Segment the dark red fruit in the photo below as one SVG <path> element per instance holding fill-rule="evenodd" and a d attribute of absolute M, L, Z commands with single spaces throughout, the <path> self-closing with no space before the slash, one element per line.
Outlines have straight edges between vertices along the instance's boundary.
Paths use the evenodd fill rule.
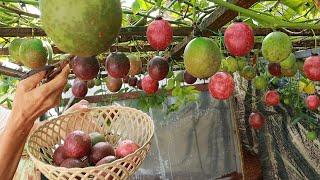
<path fill-rule="evenodd" d="M 229 73 L 225 72 L 218 72 L 212 76 L 209 82 L 209 86 L 208 84 L 210 94 L 215 98 L 220 100 L 224 100 L 229 98 L 232 94 L 235 86 L 233 78 Z"/>
<path fill-rule="evenodd" d="M 124 78 L 128 73 L 130 69 L 130 62 L 127 56 L 123 53 L 119 52 L 114 52 L 116 53 L 111 53 L 107 58 L 105 63 L 106 69 L 109 75 L 115 78 Z"/>
<path fill-rule="evenodd" d="M 316 55 L 313 55 L 305 60 L 303 68 L 304 73 L 307 77 L 309 79 L 313 81 L 320 81 L 320 56 Z"/>
<path fill-rule="evenodd" d="M 143 90 L 142 87 L 142 82 L 143 81 L 139 80 L 137 82 L 137 88 L 141 90 Z"/>
<path fill-rule="evenodd" d="M 115 77 L 108 76 L 106 79 L 106 85 L 109 91 L 112 92 L 117 92 L 121 89 L 122 85 L 122 79 L 118 78 L 113 78 Z"/>
<path fill-rule="evenodd" d="M 94 79 L 98 75 L 100 67 L 98 60 L 97 61 L 96 57 L 80 57 L 76 56 L 73 60 L 73 64 L 72 66 L 74 74 L 80 79 L 86 81 Z"/>
<path fill-rule="evenodd" d="M 53 158 L 54 165 L 59 166 L 60 166 L 60 165 L 66 158 L 64 155 L 64 153 L 63 146 L 61 145 L 54 151 Z"/>
<path fill-rule="evenodd" d="M 270 63 L 268 66 L 268 70 L 270 74 L 277 77 L 281 76 L 282 72 L 281 74 L 281 67 L 279 63 Z"/>
<path fill-rule="evenodd" d="M 148 72 L 150 77 L 155 80 L 159 81 L 165 78 L 167 75 L 169 71 L 169 65 L 167 61 L 163 58 L 158 56 L 156 56 L 149 61 L 148 66 Z"/>
<path fill-rule="evenodd" d="M 228 50 L 232 55 L 237 56 L 244 56 L 250 52 L 253 49 L 254 45 L 254 35 L 253 31 L 251 27 L 245 23 L 241 22 L 236 22 L 232 24 L 226 29 L 226 30 L 224 34 L 224 39 L 225 45 Z"/>
<path fill-rule="evenodd" d="M 186 71 L 185 70 L 183 75 L 184 79 L 184 83 L 185 82 L 188 84 L 194 84 L 197 80 L 197 78 L 193 76 Z"/>
<path fill-rule="evenodd" d="M 65 137 L 64 148 L 64 155 L 69 158 L 80 158 L 86 156 L 90 153 L 91 147 L 91 141 L 90 136 L 82 131 L 78 130 L 76 131 L 74 131 L 67 135 L 66 139 Z"/>
<path fill-rule="evenodd" d="M 170 23 L 160 17 L 159 17 L 149 24 L 146 34 L 147 35 L 147 39 L 149 43 L 154 49 L 159 50 L 165 50 L 170 44 L 173 38 L 173 31 L 171 26 Z"/>
<path fill-rule="evenodd" d="M 146 76 L 142 79 L 141 85 L 144 92 L 145 90 L 145 93 L 149 94 L 153 94 L 154 93 L 158 90 L 159 82 L 153 79 L 149 76 L 148 75 Z"/>
<path fill-rule="evenodd" d="M 128 83 L 129 81 L 130 76 L 129 78 L 129 76 L 125 76 L 123 79 L 123 83 Z"/>
<path fill-rule="evenodd" d="M 130 77 L 128 83 L 129 85 L 133 87 L 137 85 L 137 83 L 138 79 L 135 77 Z"/>
<path fill-rule="evenodd" d="M 88 82 L 77 79 L 75 79 L 72 86 L 72 92 L 74 96 L 78 98 L 83 97 L 85 97 L 88 91 L 87 83 Z"/>
<path fill-rule="evenodd" d="M 121 158 L 125 157 L 130 154 L 135 152 L 140 146 L 132 141 L 130 140 L 125 140 L 121 142 L 120 142 L 118 146 L 115 151 L 116 155 L 117 158 Z"/>
<path fill-rule="evenodd" d="M 263 115 L 259 112 L 254 112 L 256 113 L 251 113 L 249 117 L 249 122 L 250 126 L 254 129 L 260 129 L 265 123 L 265 119 Z"/>
<path fill-rule="evenodd" d="M 275 106 L 279 104 L 280 102 L 280 96 L 278 92 L 274 90 L 270 90 L 268 91 L 267 91 L 264 97 L 264 101 L 267 106 Z"/>
<path fill-rule="evenodd" d="M 98 162 L 97 161 L 96 166 L 102 165 L 103 164 L 110 163 L 116 160 L 116 157 L 114 156 L 107 156 L 105 157 Z"/>
<path fill-rule="evenodd" d="M 102 159 L 107 156 L 114 156 L 115 154 L 115 152 L 112 146 L 112 145 L 107 142 L 99 142 L 92 147 L 91 152 L 89 158 L 91 163 L 95 164 Z"/>
<path fill-rule="evenodd" d="M 69 168 L 84 168 L 88 165 L 86 163 L 81 161 L 78 159 L 73 158 L 70 158 L 66 159 L 62 162 L 60 166 L 62 167 Z"/>
<path fill-rule="evenodd" d="M 320 100 L 318 96 L 316 95 L 309 95 L 306 99 L 305 104 L 306 102 L 307 107 L 311 110 L 315 110 L 318 109 L 318 108 L 320 104 Z"/>

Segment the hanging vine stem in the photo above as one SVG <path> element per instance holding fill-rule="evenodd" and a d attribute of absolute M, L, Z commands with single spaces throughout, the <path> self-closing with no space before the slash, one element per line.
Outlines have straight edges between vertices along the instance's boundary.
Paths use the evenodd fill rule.
<path fill-rule="evenodd" d="M 310 30 L 312 31 L 314 38 L 315 44 L 314 51 L 317 52 L 317 38 L 315 33 L 313 29 Z"/>
<path fill-rule="evenodd" d="M 3 2 L 20 3 L 22 3 L 31 5 L 38 6 L 39 5 L 39 1 L 33 0 L 0 0 Z"/>
<path fill-rule="evenodd" d="M 279 27 L 298 29 L 298 28 L 305 29 L 320 29 L 320 24 L 309 24 L 292 22 L 288 22 L 278 17 L 275 17 L 263 14 L 259 14 L 249 9 L 246 9 L 233 4 L 227 2 L 222 0 L 207 0 L 209 1 L 229 9 L 237 12 L 241 12 L 244 15 L 254 19 L 261 22 L 265 24 L 271 25 L 272 28 L 281 28 Z"/>
<path fill-rule="evenodd" d="M 29 16 L 30 17 L 37 18 L 41 17 L 39 15 L 26 12 L 19 9 L 10 7 L 2 4 L 0 4 L 0 7 L 9 11 L 15 13 L 19 15 Z"/>

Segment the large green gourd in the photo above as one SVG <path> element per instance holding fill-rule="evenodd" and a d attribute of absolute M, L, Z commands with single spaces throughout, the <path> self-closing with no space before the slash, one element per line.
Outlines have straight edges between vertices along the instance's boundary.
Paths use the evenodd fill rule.
<path fill-rule="evenodd" d="M 117 36 L 121 27 L 122 13 L 120 0 L 45 0 L 40 0 L 41 22 L 42 20 L 43 28 L 47 34 L 54 42 L 59 49 L 65 52 L 78 56 L 87 57 L 97 55 L 107 50 L 111 45 Z"/>

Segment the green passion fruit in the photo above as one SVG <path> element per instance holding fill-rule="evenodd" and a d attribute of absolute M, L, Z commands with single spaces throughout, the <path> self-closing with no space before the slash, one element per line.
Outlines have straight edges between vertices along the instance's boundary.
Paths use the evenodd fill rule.
<path fill-rule="evenodd" d="M 19 55 L 21 59 L 20 59 L 24 66 L 26 66 L 33 69 L 43 67 L 47 62 L 47 55 L 48 57 L 47 49 L 44 45 L 41 39 L 32 38 L 30 39 L 26 39 L 21 43 L 19 51 Z"/>

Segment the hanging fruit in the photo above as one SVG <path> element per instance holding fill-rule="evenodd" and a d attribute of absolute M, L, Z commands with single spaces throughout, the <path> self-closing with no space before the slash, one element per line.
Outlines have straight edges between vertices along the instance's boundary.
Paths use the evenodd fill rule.
<path fill-rule="evenodd" d="M 281 67 L 279 63 L 269 63 L 268 66 L 268 72 L 273 76 L 277 77 L 281 76 L 282 72 L 281 74 Z"/>
<path fill-rule="evenodd" d="M 143 91 L 147 94 L 154 94 L 156 91 L 157 93 L 157 91 L 159 87 L 159 82 L 153 79 L 148 75 L 146 76 L 142 79 L 141 84 Z"/>
<path fill-rule="evenodd" d="M 14 38 L 16 39 L 12 40 L 10 44 L 8 49 L 9 51 L 10 59 L 14 60 L 12 61 L 16 63 L 21 63 L 21 58 L 19 52 L 20 47 L 22 43 L 25 40 L 21 38 Z"/>
<path fill-rule="evenodd" d="M 304 64 L 303 69 L 304 74 L 308 77 L 307 78 L 313 81 L 320 81 L 320 56 L 315 54 L 305 60 Z"/>
<path fill-rule="evenodd" d="M 48 53 L 46 48 L 42 40 L 34 38 L 30 38 L 32 39 L 25 39 L 21 44 L 19 50 L 19 56 L 20 60 L 23 64 L 25 66 L 33 69 L 38 68 L 44 67 L 47 63 L 48 59 L 47 60 Z"/>
<path fill-rule="evenodd" d="M 108 76 L 106 79 L 106 83 L 107 89 L 111 92 L 117 92 L 121 89 L 122 85 L 122 79 L 118 78 L 115 78 L 111 76 Z"/>
<path fill-rule="evenodd" d="M 142 70 L 142 61 L 141 61 L 139 56 L 137 55 L 130 54 L 127 56 L 130 62 L 130 69 L 128 75 L 131 75 L 132 76 L 140 74 Z"/>
<path fill-rule="evenodd" d="M 217 72 L 217 73 L 213 75 L 210 79 L 208 87 L 209 89 L 209 91 L 212 96 L 213 97 L 219 100 L 224 100 L 229 98 L 232 94 L 234 90 L 235 84 L 233 78 L 229 73 L 225 72 Z"/>
<path fill-rule="evenodd" d="M 250 126 L 254 129 L 260 129 L 265 123 L 265 119 L 263 115 L 259 112 L 254 112 L 250 114 L 249 118 L 249 122 Z"/>
<path fill-rule="evenodd" d="M 150 77 L 155 80 L 159 81 L 165 78 L 167 75 L 169 71 L 169 65 L 167 61 L 162 57 L 156 56 L 149 61 L 148 66 L 148 72 Z"/>
<path fill-rule="evenodd" d="M 238 69 L 238 63 L 236 59 L 234 57 L 230 56 L 226 58 L 225 63 L 224 63 L 229 73 L 233 73 L 237 71 Z"/>
<path fill-rule="evenodd" d="M 268 81 L 267 81 L 266 77 L 262 76 L 258 76 L 256 77 L 255 77 L 253 81 L 254 83 L 255 88 L 258 90 L 262 90 L 266 89 L 268 85 Z"/>
<path fill-rule="evenodd" d="M 248 54 L 253 48 L 254 46 L 254 34 L 252 28 L 247 24 L 243 22 L 236 22 L 232 24 L 226 29 L 226 30 L 224 34 L 224 42 L 227 49 L 230 53 L 231 54 L 235 56 L 244 56 Z"/>
<path fill-rule="evenodd" d="M 316 95 L 310 95 L 306 98 L 305 102 L 307 106 L 310 110 L 314 110 L 318 109 L 318 108 L 320 104 L 320 100 L 318 96 Z"/>
<path fill-rule="evenodd" d="M 130 62 L 128 58 L 124 53 L 118 52 L 114 52 L 110 54 L 109 54 L 105 62 L 105 66 L 107 71 L 109 75 L 115 78 L 124 78 L 129 73 L 130 67 Z"/>
<path fill-rule="evenodd" d="M 200 79 L 205 78 L 207 78 L 211 76 L 218 71 L 221 62 L 222 56 L 219 48 L 215 41 L 211 39 L 203 37 L 197 37 L 199 38 L 195 38 L 188 43 L 184 51 L 184 64 L 187 71 L 193 76 Z"/>
<path fill-rule="evenodd" d="M 256 77 L 256 73 L 254 68 L 252 66 L 248 65 L 244 67 L 241 72 L 241 76 L 245 78 L 247 80 L 251 80 Z"/>
<path fill-rule="evenodd" d="M 296 58 L 294 54 L 292 53 L 291 53 L 288 58 L 287 58 L 281 62 L 280 63 L 281 68 L 285 69 L 289 69 L 293 68 L 296 63 Z"/>
<path fill-rule="evenodd" d="M 98 60 L 97 61 L 96 57 L 81 57 L 77 56 L 73 58 L 72 69 L 77 78 L 87 81 L 94 79 L 98 75 L 100 68 L 100 66 Z"/>
<path fill-rule="evenodd" d="M 292 43 L 289 36 L 286 34 L 282 32 L 272 32 L 265 37 L 262 43 L 262 53 L 264 58 L 273 63 L 278 63 L 288 58 L 292 50 Z"/>
<path fill-rule="evenodd" d="M 267 106 L 277 106 L 280 102 L 280 96 L 278 92 L 274 90 L 269 90 L 269 92 L 268 90 L 264 96 L 264 101 Z"/>
<path fill-rule="evenodd" d="M 183 75 L 184 79 L 184 83 L 185 82 L 188 84 L 194 84 L 197 80 L 198 79 L 194 77 L 186 71 L 185 70 Z"/>
<path fill-rule="evenodd" d="M 87 83 L 86 81 L 78 80 L 80 79 L 75 79 L 72 86 L 72 94 L 76 97 L 78 98 L 85 97 L 88 91 Z"/>
<path fill-rule="evenodd" d="M 173 31 L 170 23 L 162 18 L 163 17 L 157 17 L 154 21 L 150 23 L 147 29 L 146 35 L 149 43 L 154 49 L 159 50 L 165 50 L 170 44 L 173 38 Z"/>

